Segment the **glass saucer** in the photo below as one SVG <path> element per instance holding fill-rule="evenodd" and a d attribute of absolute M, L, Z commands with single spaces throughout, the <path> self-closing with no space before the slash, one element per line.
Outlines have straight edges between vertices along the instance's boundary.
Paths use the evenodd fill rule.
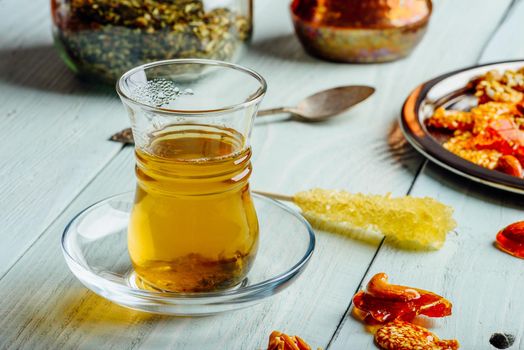
<path fill-rule="evenodd" d="M 87 287 L 99 295 L 125 307 L 152 313 L 186 316 L 191 315 L 209 315 L 251 306 L 281 291 L 291 284 L 305 268 L 312 255 L 315 245 L 314 233 L 308 223 L 297 213 L 276 201 L 254 194 L 253 197 L 260 224 L 260 240 L 258 253 L 252 268 L 245 279 L 234 288 L 216 292 L 194 293 L 178 293 L 147 290 L 138 288 L 140 282 L 133 271 L 127 249 L 127 229 L 129 214 L 133 204 L 134 194 L 130 192 L 111 197 L 95 204 L 80 212 L 66 227 L 62 237 L 62 248 L 67 264 L 76 277 Z"/>

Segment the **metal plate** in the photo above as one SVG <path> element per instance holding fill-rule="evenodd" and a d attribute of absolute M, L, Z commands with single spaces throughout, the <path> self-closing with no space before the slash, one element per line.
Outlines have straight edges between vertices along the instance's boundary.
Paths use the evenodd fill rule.
<path fill-rule="evenodd" d="M 424 120 L 431 117 L 436 108 L 442 106 L 453 109 L 466 110 L 476 105 L 476 98 L 465 87 L 472 79 L 494 69 L 502 71 L 510 69 L 514 70 L 524 66 L 524 60 L 514 60 L 475 66 L 459 70 L 442 75 L 419 86 L 408 96 L 403 106 L 400 124 L 405 137 L 412 146 L 431 161 L 457 174 L 472 180 L 489 186 L 516 193 L 524 194 L 524 180 L 516 177 L 482 167 L 468 161 L 454 154 L 442 147 L 443 140 L 437 134 L 433 134 L 427 130 Z"/>

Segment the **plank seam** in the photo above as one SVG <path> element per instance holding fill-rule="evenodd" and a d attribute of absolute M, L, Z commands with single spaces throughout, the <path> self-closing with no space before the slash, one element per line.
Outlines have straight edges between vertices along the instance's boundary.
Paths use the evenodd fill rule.
<path fill-rule="evenodd" d="M 515 7 L 521 0 L 511 0 L 511 1 L 506 10 L 480 50 L 475 60 L 475 63 L 479 63 L 489 44 L 500 28 L 507 19 Z M 332 344 L 336 339 L 349 315 L 352 304 L 352 299 L 351 299 L 347 308 L 326 348 L 328 350 Z M 365 279 L 382 248 L 385 238 L 384 238 L 379 245 L 364 274 L 355 293 L 360 289 Z M 422 171 L 429 162 L 426 158 L 421 165 L 416 173 L 410 186 L 407 192 L 407 196 L 411 193 Z"/>
<path fill-rule="evenodd" d="M 333 341 L 335 341 L 342 327 L 350 314 L 350 310 L 352 305 L 352 297 L 345 311 L 343 316 L 339 322 L 335 331 L 328 344 L 327 345 L 326 350 L 330 350 L 329 349 Z M 378 254 L 380 249 L 385 241 L 385 238 L 383 238 L 380 243 L 371 260 L 357 288 L 354 292 L 353 295 L 357 293 L 359 289 L 360 290 L 364 280 L 370 270 L 374 260 Z"/>
<path fill-rule="evenodd" d="M 521 0 L 511 0 L 511 1 L 506 10 L 497 24 L 497 25 L 489 36 L 488 38 L 482 47 L 475 61 L 475 63 L 479 63 L 483 56 L 488 46 L 502 25 L 508 18 L 511 13 L 516 6 Z"/>
<path fill-rule="evenodd" d="M 350 315 L 350 310 L 352 306 L 352 299 L 351 299 L 341 319 L 338 324 L 334 333 L 327 345 L 326 350 L 328 350 L 331 345 L 336 339 L 343 325 L 347 319 Z M 353 295 L 357 293 L 361 288 L 363 284 L 365 278 L 368 274 L 372 266 L 384 243 L 385 239 L 384 237 L 380 243 L 375 252 L 366 270 L 363 275 L 361 280 L 358 285 L 357 289 L 354 291 Z M 407 196 L 410 194 L 418 177 L 421 173 L 427 164 L 428 160 L 424 160 L 426 161 L 422 161 L 414 176 L 413 180 L 407 192 Z"/>
<path fill-rule="evenodd" d="M 406 195 L 410 195 L 418 178 L 425 168 L 429 161 L 426 158 L 421 164 L 417 171 L 411 184 L 406 194 Z"/>
<path fill-rule="evenodd" d="M 18 263 L 26 254 L 44 235 L 47 231 L 56 221 L 60 219 L 63 214 L 69 209 L 74 202 L 93 182 L 108 165 L 121 153 L 125 146 L 126 145 L 122 145 L 114 155 L 108 159 L 108 161 L 103 164 L 99 171 L 94 174 L 94 175 L 86 184 L 70 201 L 56 216 L 35 238 L 21 253 L 11 265 L 0 277 L 0 284 L 3 279 Z"/>

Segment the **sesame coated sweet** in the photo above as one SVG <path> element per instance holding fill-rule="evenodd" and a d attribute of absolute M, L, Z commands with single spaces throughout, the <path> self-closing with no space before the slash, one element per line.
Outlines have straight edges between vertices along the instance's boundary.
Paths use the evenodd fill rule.
<path fill-rule="evenodd" d="M 436 335 L 425 328 L 415 325 L 411 323 L 399 320 L 395 320 L 380 328 L 375 335 L 375 341 L 380 348 L 386 350 L 454 350 L 459 349 L 459 344 L 457 340 L 440 340 Z"/>

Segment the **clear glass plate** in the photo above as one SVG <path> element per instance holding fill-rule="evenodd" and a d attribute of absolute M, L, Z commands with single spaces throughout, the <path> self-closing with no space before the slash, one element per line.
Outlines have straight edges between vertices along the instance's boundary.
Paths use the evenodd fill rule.
<path fill-rule="evenodd" d="M 174 315 L 208 315 L 247 307 L 255 304 L 281 291 L 291 284 L 303 271 L 312 255 L 315 245 L 315 237 L 310 225 L 297 213 L 276 201 L 254 194 L 253 197 L 260 224 L 260 241 L 259 250 L 253 266 L 248 275 L 238 286 L 224 291 L 200 293 L 179 293 L 144 290 L 137 287 L 136 279 L 127 250 L 127 229 L 129 214 L 133 204 L 134 193 L 124 193 L 104 200 L 93 205 L 80 212 L 66 227 L 62 237 L 62 247 L 66 262 L 73 273 L 84 285 L 100 296 L 126 307 L 147 312 Z"/>

